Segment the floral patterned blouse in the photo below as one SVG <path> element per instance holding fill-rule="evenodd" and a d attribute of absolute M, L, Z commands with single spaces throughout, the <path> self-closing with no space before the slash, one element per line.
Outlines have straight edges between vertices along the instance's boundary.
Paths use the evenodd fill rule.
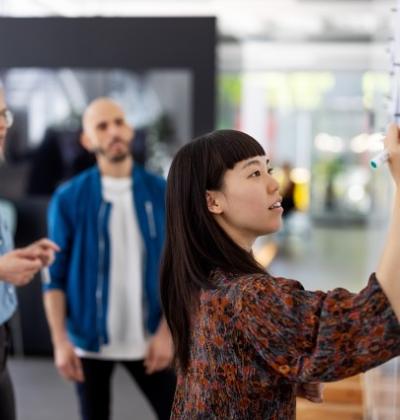
<path fill-rule="evenodd" d="M 178 382 L 171 419 L 189 420 L 202 419 L 244 420 L 271 419 L 281 420 L 294 419 L 296 406 L 295 389 L 298 383 L 328 382 L 342 379 L 370 369 L 400 354 L 400 326 L 394 313 L 374 274 L 370 276 L 369 285 L 356 295 L 340 287 L 327 293 L 306 291 L 299 282 L 260 274 L 239 276 L 216 270 L 212 275 L 217 288 L 201 292 L 199 309 L 194 317 L 189 365 L 187 373 L 178 372 Z"/>

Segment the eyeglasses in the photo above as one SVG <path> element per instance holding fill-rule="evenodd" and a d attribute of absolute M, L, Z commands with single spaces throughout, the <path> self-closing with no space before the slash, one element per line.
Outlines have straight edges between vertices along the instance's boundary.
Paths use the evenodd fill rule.
<path fill-rule="evenodd" d="M 7 129 L 8 127 L 9 129 L 12 125 L 14 121 L 14 117 L 12 113 L 9 109 L 5 109 L 1 111 L 0 112 L 0 117 L 3 117 L 5 121 Z"/>

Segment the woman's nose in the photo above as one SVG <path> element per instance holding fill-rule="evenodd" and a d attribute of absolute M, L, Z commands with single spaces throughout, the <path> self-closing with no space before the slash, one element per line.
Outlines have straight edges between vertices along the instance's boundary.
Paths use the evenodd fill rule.
<path fill-rule="evenodd" d="M 279 185 L 278 181 L 273 177 L 274 176 L 268 175 L 267 189 L 268 193 L 275 193 L 278 189 L 279 191 Z"/>

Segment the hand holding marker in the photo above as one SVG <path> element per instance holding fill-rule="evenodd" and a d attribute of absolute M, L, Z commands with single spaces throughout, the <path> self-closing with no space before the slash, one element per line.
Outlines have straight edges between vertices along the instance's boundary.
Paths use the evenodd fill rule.
<path fill-rule="evenodd" d="M 395 35 L 391 42 L 390 52 L 392 67 L 392 71 L 391 73 L 393 77 L 391 112 L 390 112 L 393 119 L 399 126 L 400 122 L 400 29 L 399 25 L 395 25 Z M 388 162 L 389 158 L 389 154 L 387 150 L 384 149 L 374 157 L 371 159 L 370 164 L 373 169 L 377 169 L 382 165 Z M 397 9 L 393 9 L 393 11 L 400 15 L 400 0 L 397 0 Z"/>
<path fill-rule="evenodd" d="M 389 158 L 389 154 L 387 150 L 383 150 L 379 153 L 372 159 L 371 158 L 370 164 L 373 169 L 377 169 L 378 168 L 383 164 L 387 162 Z"/>
<path fill-rule="evenodd" d="M 400 122 L 400 74 L 397 68 L 394 73 L 393 90 L 393 101 L 392 105 L 393 113 L 392 111 L 393 120 L 398 126 Z M 377 169 L 382 165 L 388 162 L 389 158 L 389 152 L 385 149 L 379 153 L 371 159 L 370 164 L 373 169 Z M 385 137 L 387 135 L 384 133 L 381 134 Z"/>
<path fill-rule="evenodd" d="M 389 152 L 385 149 L 384 149 L 376 155 L 370 160 L 370 165 L 373 169 L 377 169 L 382 165 L 388 162 L 389 158 Z M 400 115 L 396 114 L 395 117 L 396 124 L 399 125 L 399 119 Z M 384 133 L 381 134 L 385 137 Z"/>

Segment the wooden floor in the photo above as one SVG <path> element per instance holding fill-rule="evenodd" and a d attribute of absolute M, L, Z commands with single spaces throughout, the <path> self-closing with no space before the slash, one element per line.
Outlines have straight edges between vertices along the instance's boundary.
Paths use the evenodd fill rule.
<path fill-rule="evenodd" d="M 363 420 L 363 397 L 362 376 L 357 376 L 345 380 L 333 383 L 325 384 L 324 389 L 324 402 L 320 404 L 312 403 L 300 398 L 297 401 L 297 420 Z"/>

